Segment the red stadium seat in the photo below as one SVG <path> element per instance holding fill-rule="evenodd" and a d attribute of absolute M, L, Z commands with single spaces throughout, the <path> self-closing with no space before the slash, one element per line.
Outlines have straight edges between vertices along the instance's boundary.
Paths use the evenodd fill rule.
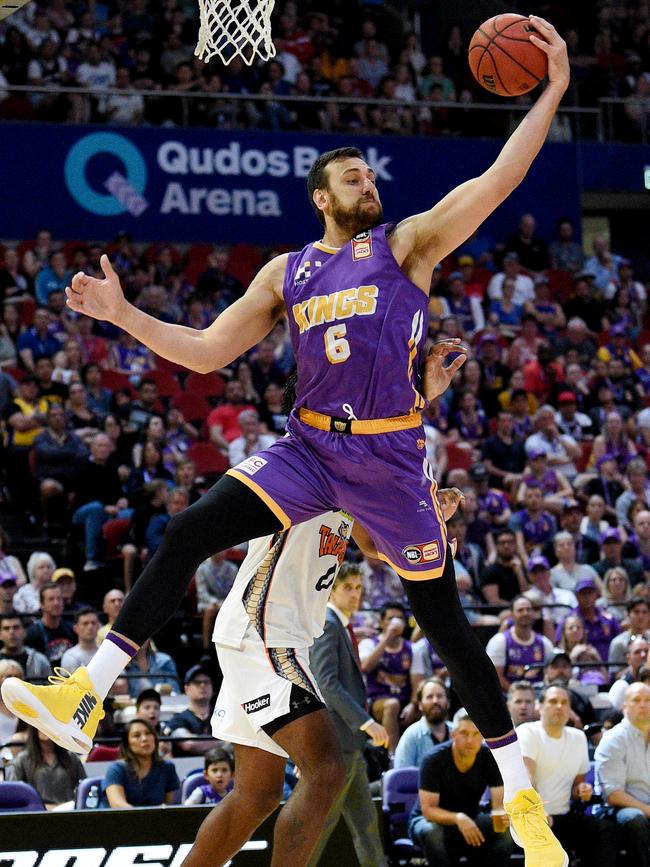
<path fill-rule="evenodd" d="M 197 475 L 224 474 L 230 465 L 227 458 L 211 443 L 205 442 L 203 443 L 195 443 L 190 446 L 187 452 L 187 458 L 195 463 Z"/>
<path fill-rule="evenodd" d="M 193 372 L 188 377 L 185 384 L 185 392 L 198 396 L 209 398 L 212 397 L 219 397 L 224 394 L 225 384 L 224 380 L 220 375 L 215 372 L 204 374 Z"/>
<path fill-rule="evenodd" d="M 124 389 L 131 391 L 131 384 L 127 375 L 121 372 L 112 370 L 101 370 L 101 382 L 102 386 L 114 392 Z"/>
<path fill-rule="evenodd" d="M 472 463 L 472 455 L 470 450 L 462 448 L 457 445 L 452 443 L 447 445 L 448 470 L 455 469 L 469 469 Z"/>
<path fill-rule="evenodd" d="M 183 392 L 172 399 L 171 405 L 179 409 L 187 421 L 192 422 L 204 422 L 212 408 L 204 397 L 185 392 Z"/>
<path fill-rule="evenodd" d="M 156 384 L 158 388 L 159 396 L 163 398 L 172 398 L 181 393 L 181 388 L 178 381 L 172 372 L 165 370 L 157 370 L 148 371 L 146 375 L 148 379 L 152 379 Z"/>
<path fill-rule="evenodd" d="M 208 257 L 214 248 L 214 246 L 209 244 L 195 244 L 190 249 L 187 256 L 187 263 L 184 270 L 185 279 L 193 286 L 196 286 L 199 276 L 206 270 Z"/>
<path fill-rule="evenodd" d="M 578 472 L 584 472 L 588 466 L 592 451 L 593 445 L 593 441 L 584 441 L 580 443 L 581 453 L 580 457 L 575 462 Z"/>
<path fill-rule="evenodd" d="M 246 289 L 261 266 L 263 261 L 262 255 L 257 247 L 249 244 L 236 244 L 231 247 L 229 260 L 228 271 L 234 276 L 236 276 Z"/>
<path fill-rule="evenodd" d="M 107 559 L 114 559 L 120 556 L 119 545 L 126 540 L 131 523 L 130 519 L 115 518 L 105 522 L 102 528 L 102 535 L 105 541 L 106 550 L 105 553 Z"/>
<path fill-rule="evenodd" d="M 165 371 L 173 374 L 180 373 L 186 374 L 189 370 L 184 366 L 168 360 L 158 355 L 154 355 L 156 370 L 161 371 Z"/>
<path fill-rule="evenodd" d="M 34 314 L 37 306 L 35 300 L 28 298 L 21 302 L 20 303 L 20 319 L 21 323 L 29 327 L 33 324 Z"/>
<path fill-rule="evenodd" d="M 26 371 L 21 368 L 12 366 L 7 366 L 1 369 L 7 374 L 12 377 L 18 382 L 22 380 L 26 374 Z"/>

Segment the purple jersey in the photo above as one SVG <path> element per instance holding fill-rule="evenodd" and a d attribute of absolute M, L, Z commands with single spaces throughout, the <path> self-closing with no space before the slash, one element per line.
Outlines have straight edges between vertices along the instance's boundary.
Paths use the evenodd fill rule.
<path fill-rule="evenodd" d="M 383 225 L 358 235 L 340 249 L 329 248 L 318 242 L 307 245 L 300 253 L 289 254 L 283 290 L 288 311 L 292 343 L 298 366 L 296 408 L 304 407 L 339 418 L 375 419 L 409 414 L 424 408 L 420 372 L 424 363 L 424 350 L 428 318 L 428 300 L 424 292 L 404 276 L 386 240 L 392 226 Z"/>
<path fill-rule="evenodd" d="M 492 516 L 497 517 L 509 508 L 508 502 L 504 494 L 494 489 L 488 489 L 485 493 L 477 497 L 478 507 L 479 512 L 486 512 Z"/>
<path fill-rule="evenodd" d="M 525 542 L 535 545 L 544 544 L 553 536 L 556 530 L 556 523 L 554 517 L 545 511 L 536 516 L 532 516 L 527 509 L 522 509 L 513 515 L 513 525 L 514 529 L 521 530 Z"/>
<path fill-rule="evenodd" d="M 553 494 L 558 491 L 558 482 L 556 473 L 553 469 L 549 469 L 544 472 L 541 479 L 531 475 L 524 476 L 523 480 L 524 484 L 528 484 L 531 482 L 536 482 L 541 488 L 544 495 Z"/>
<path fill-rule="evenodd" d="M 412 660 L 412 649 L 409 641 L 403 639 L 403 645 L 401 651 L 393 652 L 384 650 L 375 669 L 366 675 L 368 696 L 371 702 L 380 698 L 397 697 L 402 705 L 407 704 L 411 695 L 410 678 L 410 671 Z M 379 637 L 372 637 L 372 641 L 376 646 L 379 642 Z"/>
<path fill-rule="evenodd" d="M 545 660 L 544 644 L 541 635 L 535 634 L 532 645 L 523 645 L 516 641 L 509 628 L 505 633 L 505 654 L 504 677 L 511 683 L 523 679 L 534 683 L 541 682 L 543 678 L 543 668 Z"/>

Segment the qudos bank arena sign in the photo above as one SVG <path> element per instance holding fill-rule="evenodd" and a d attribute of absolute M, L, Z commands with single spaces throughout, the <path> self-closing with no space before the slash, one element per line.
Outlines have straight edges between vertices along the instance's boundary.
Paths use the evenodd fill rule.
<path fill-rule="evenodd" d="M 451 188 L 486 169 L 497 155 L 502 142 L 477 140 L 323 135 L 316 134 L 156 128 L 105 128 L 39 124 L 3 124 L 0 137 L 0 156 L 7 155 L 12 169 L 3 177 L 3 206 L 0 210 L 0 238 L 27 238 L 44 226 L 52 230 L 56 238 L 109 239 L 123 229 L 139 241 L 213 242 L 271 244 L 301 244 L 313 238 L 320 229 L 307 200 L 306 176 L 319 153 L 345 145 L 358 145 L 375 172 L 387 219 L 397 219 L 429 208 Z M 544 149 L 521 189 L 496 213 L 491 234 L 496 238 L 510 234 L 521 213 L 529 209 L 532 198 L 540 227 L 552 233 L 559 214 L 579 215 L 575 152 L 572 146 L 556 145 Z M 554 148 L 562 148 L 561 159 Z"/>

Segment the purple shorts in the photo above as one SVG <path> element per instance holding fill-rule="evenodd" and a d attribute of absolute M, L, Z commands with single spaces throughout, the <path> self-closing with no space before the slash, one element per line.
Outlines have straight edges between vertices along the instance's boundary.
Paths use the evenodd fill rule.
<path fill-rule="evenodd" d="M 289 433 L 270 447 L 229 470 L 228 474 L 238 479 L 260 496 L 286 528 L 328 511 L 342 509 L 351 514 L 368 532 L 376 545 L 379 557 L 391 565 L 400 576 L 410 579 L 427 579 L 441 577 L 445 565 L 447 533 L 436 491 L 437 485 L 426 457 L 424 431 L 420 427 L 379 434 L 343 434 L 321 431 L 302 422 L 292 414 L 288 427 Z"/>

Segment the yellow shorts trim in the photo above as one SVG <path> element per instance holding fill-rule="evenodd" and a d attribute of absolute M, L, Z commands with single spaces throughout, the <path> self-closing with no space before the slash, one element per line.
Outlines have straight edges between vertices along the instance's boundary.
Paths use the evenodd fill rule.
<path fill-rule="evenodd" d="M 434 569 L 417 571 L 405 569 L 392 562 L 387 556 L 380 552 L 377 553 L 378 558 L 385 562 L 392 567 L 399 576 L 405 579 L 415 581 L 439 579 L 443 574 L 446 563 L 446 545 L 445 547 L 445 556 L 442 565 Z"/>
<path fill-rule="evenodd" d="M 271 510 L 281 522 L 283 530 L 288 530 L 292 523 L 291 520 L 280 506 L 270 496 L 266 491 L 255 482 L 240 472 L 235 469 L 229 469 L 225 474 L 235 478 L 244 484 L 256 494 Z"/>
<path fill-rule="evenodd" d="M 383 419 L 353 420 L 341 424 L 341 433 L 345 432 L 348 425 L 350 434 L 378 434 L 420 427 L 422 423 L 421 413 L 417 412 L 402 416 Z M 301 407 L 298 411 L 299 419 L 304 423 L 317 429 L 328 432 L 336 432 L 338 420 L 333 420 L 330 416 Z"/>

